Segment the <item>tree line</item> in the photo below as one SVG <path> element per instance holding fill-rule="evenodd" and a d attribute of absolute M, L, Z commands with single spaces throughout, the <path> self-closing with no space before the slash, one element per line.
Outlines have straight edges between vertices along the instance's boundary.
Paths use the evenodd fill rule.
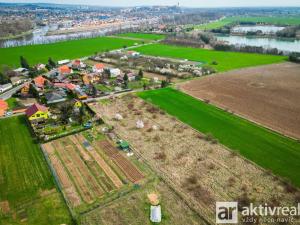
<path fill-rule="evenodd" d="M 33 24 L 31 20 L 27 19 L 22 19 L 24 20 L 4 20 L 0 21 L 0 37 L 6 38 L 5 37 L 15 36 L 21 34 L 30 30 L 33 29 Z"/>

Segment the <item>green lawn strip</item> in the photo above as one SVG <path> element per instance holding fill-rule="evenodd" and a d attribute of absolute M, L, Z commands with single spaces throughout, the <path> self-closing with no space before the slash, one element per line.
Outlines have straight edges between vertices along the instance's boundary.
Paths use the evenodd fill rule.
<path fill-rule="evenodd" d="M 12 110 L 17 107 L 19 106 L 19 104 L 16 99 L 17 98 L 12 97 L 6 100 L 6 101 L 8 104 L 10 110 Z"/>
<path fill-rule="evenodd" d="M 105 92 L 109 92 L 113 90 L 113 87 L 109 87 L 105 85 L 101 84 L 96 84 L 95 86 L 97 90 Z"/>
<path fill-rule="evenodd" d="M 123 34 L 119 34 L 115 36 L 123 37 L 127 37 L 140 39 L 151 40 L 161 40 L 165 38 L 165 35 L 160 34 L 144 33 L 121 33 Z"/>
<path fill-rule="evenodd" d="M 34 221 L 29 224 L 39 224 L 37 218 L 39 217 L 40 221 L 48 221 L 49 224 L 69 223 L 70 220 L 69 213 L 64 203 L 60 197 L 54 198 L 52 203 L 50 205 L 51 198 L 45 198 L 40 196 L 41 191 L 55 189 L 54 181 L 48 168 L 47 164 L 39 147 L 33 140 L 27 125 L 26 118 L 23 116 L 0 119 L 0 135 L 1 139 L 0 148 L 0 201 L 8 200 L 13 213 L 18 208 L 26 211 L 28 221 Z M 55 220 L 56 216 L 50 213 L 56 210 L 53 209 L 56 209 L 63 214 L 62 216 L 58 215 L 61 219 Z M 18 225 L 18 221 L 11 218 L 5 218 L 9 221 L 13 221 Z M 23 209 L 23 206 L 28 204 L 33 208 L 27 207 Z M 36 208 L 35 212 L 31 210 Z M 45 214 L 44 211 L 50 211 Z M 0 221 L 4 218 L 0 217 Z M 48 218 L 52 216 L 52 220 Z"/>
<path fill-rule="evenodd" d="M 214 21 L 209 23 L 196 25 L 189 25 L 189 27 L 194 27 L 194 29 L 203 30 L 208 30 L 220 28 L 231 23 L 232 23 L 232 21 L 225 19 L 221 19 L 223 20 Z"/>
<path fill-rule="evenodd" d="M 271 131 L 239 117 L 226 112 L 212 105 L 207 104 L 179 91 L 169 88 L 143 92 L 137 94 L 142 98 L 158 106 L 170 114 L 176 117 L 183 122 L 188 124 L 199 131 L 206 134 L 211 133 L 222 144 L 233 150 L 238 152 L 248 159 L 256 163 L 264 168 L 272 171 L 276 174 L 289 179 L 295 185 L 300 187 L 300 178 L 299 174 L 300 168 L 300 143 Z"/>
<path fill-rule="evenodd" d="M 300 18 L 298 17 L 246 17 L 237 16 L 233 17 L 229 17 L 215 21 L 210 22 L 205 24 L 193 25 L 189 25 L 186 27 L 194 27 L 194 29 L 207 30 L 215 29 L 223 27 L 223 26 L 238 22 L 247 22 L 260 23 L 264 23 L 276 25 L 299 25 L 300 23 Z"/>
<path fill-rule="evenodd" d="M 20 66 L 19 60 L 20 56 L 24 56 L 27 60 L 30 65 L 34 65 L 38 63 L 46 63 L 49 57 L 52 57 L 54 60 L 71 59 L 88 56 L 93 54 L 96 52 L 103 52 L 107 50 L 111 50 L 121 48 L 125 46 L 131 46 L 138 41 L 132 40 L 128 40 L 123 38 L 103 37 L 99 37 L 97 38 L 83 39 L 77 40 L 73 40 L 55 43 L 39 45 L 32 45 L 16 47 L 8 48 L 0 48 L 0 66 L 7 65 L 16 68 Z"/>
<path fill-rule="evenodd" d="M 245 17 L 238 16 L 234 17 L 229 17 L 224 19 L 224 21 L 233 22 L 249 22 L 260 23 L 264 23 L 276 25 L 299 25 L 300 23 L 300 18 L 295 16 L 294 17 L 290 16 L 291 17 L 286 16 L 280 17 L 281 16 L 275 17 L 266 17 L 262 16 L 252 17 Z"/>
<path fill-rule="evenodd" d="M 196 48 L 175 46 L 171 45 L 159 44 L 154 44 L 135 48 L 135 50 L 147 55 L 185 59 L 187 59 L 192 61 L 203 62 L 213 67 L 220 72 L 247 67 L 269 64 L 285 61 L 288 58 L 284 56 L 280 56 L 257 54 L 251 53 L 229 52 L 211 50 Z M 212 65 L 213 60 L 217 62 L 217 65 Z"/>

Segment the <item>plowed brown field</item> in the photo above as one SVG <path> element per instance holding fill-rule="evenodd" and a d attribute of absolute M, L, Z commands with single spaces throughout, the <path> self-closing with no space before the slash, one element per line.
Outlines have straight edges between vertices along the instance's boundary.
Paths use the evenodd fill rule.
<path fill-rule="evenodd" d="M 295 138 L 300 139 L 300 65 L 291 63 L 283 63 L 238 70 L 216 75 L 204 77 L 197 80 L 192 80 L 180 85 L 181 90 L 197 98 L 210 100 L 210 102 L 220 107 L 238 114 L 246 118 L 270 128 L 281 133 Z"/>

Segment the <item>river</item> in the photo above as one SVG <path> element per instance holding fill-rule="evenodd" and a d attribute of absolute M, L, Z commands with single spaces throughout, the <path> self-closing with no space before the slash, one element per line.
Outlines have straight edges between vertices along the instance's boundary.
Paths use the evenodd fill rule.
<path fill-rule="evenodd" d="M 48 36 L 46 35 L 49 30 L 55 30 L 57 29 L 57 25 L 51 25 L 53 26 L 49 26 L 39 27 L 34 30 L 32 34 L 19 38 L 7 40 L 0 40 L 0 48 L 4 48 L 22 46 L 28 45 L 43 44 L 52 43 L 61 41 L 79 39 L 83 38 L 87 38 L 103 36 L 108 32 L 121 28 L 119 26 L 117 27 L 112 26 L 108 28 L 102 28 L 98 30 L 83 32 L 71 33 L 69 34 L 51 35 Z M 121 29 L 125 29 L 130 27 L 134 27 L 137 25 L 133 24 L 128 24 L 123 24 Z"/>
<path fill-rule="evenodd" d="M 235 36 L 233 35 L 225 36 L 221 35 L 223 36 L 217 36 L 217 39 L 223 41 L 227 42 L 230 44 L 244 46 L 248 45 L 249 46 L 253 46 L 262 47 L 267 49 L 272 48 L 276 48 L 281 51 L 294 52 L 300 52 L 300 40 L 290 39 L 286 39 L 266 38 L 255 37 L 243 36 Z"/>
<path fill-rule="evenodd" d="M 232 32 L 237 33 L 242 33 L 253 32 L 262 31 L 262 33 L 267 34 L 275 33 L 284 29 L 286 27 L 278 26 L 273 26 L 267 25 L 269 26 L 263 25 L 257 25 L 253 26 L 236 26 L 231 29 Z"/>
<path fill-rule="evenodd" d="M 228 35 L 218 35 L 216 36 L 218 40 L 226 42 L 230 44 L 242 46 L 251 46 L 262 47 L 268 49 L 272 48 L 276 48 L 281 51 L 288 52 L 300 52 L 300 40 L 284 38 L 270 38 L 264 37 L 246 36 L 236 35 L 233 33 L 240 33 L 255 32 L 259 30 L 266 34 L 272 34 L 285 28 L 281 26 L 262 25 L 248 26 L 243 26 L 239 25 L 232 28 L 231 30 L 232 34 Z"/>

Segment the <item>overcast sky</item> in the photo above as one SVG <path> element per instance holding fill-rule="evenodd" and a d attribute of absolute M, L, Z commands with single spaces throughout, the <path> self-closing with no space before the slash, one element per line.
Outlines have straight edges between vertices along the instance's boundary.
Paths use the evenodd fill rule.
<path fill-rule="evenodd" d="M 12 2 L 10 3 L 19 2 L 23 3 L 34 2 L 34 3 L 41 2 L 53 3 L 68 4 L 84 4 L 106 6 L 129 6 L 150 5 L 174 5 L 179 2 L 181 6 L 196 7 L 232 7 L 255 6 L 300 6 L 300 0 L 240 0 L 183 0 L 179 1 L 173 0 L 108 0 L 50 0 L 0 0 L 0 2 Z"/>

